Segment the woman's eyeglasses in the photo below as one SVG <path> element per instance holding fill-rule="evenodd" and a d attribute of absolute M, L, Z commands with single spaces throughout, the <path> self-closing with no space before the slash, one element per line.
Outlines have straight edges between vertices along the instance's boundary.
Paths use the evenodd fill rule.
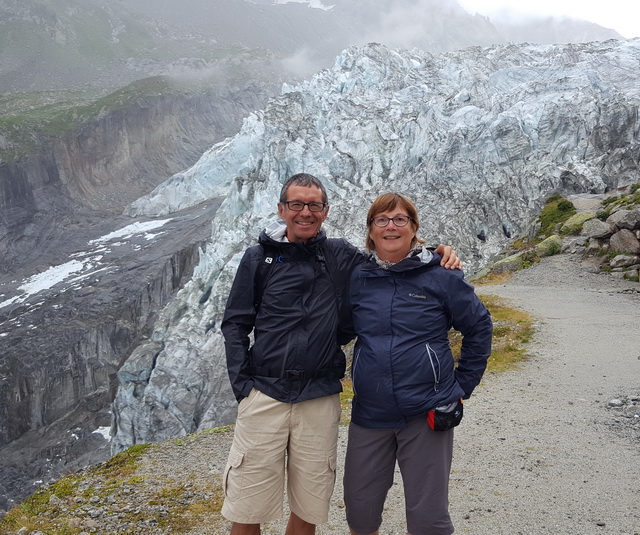
<path fill-rule="evenodd" d="M 297 212 L 303 211 L 304 207 L 307 206 L 310 212 L 320 212 L 325 209 L 326 203 L 318 202 L 314 202 L 306 203 L 299 201 L 284 201 L 283 203 L 291 210 Z"/>
<path fill-rule="evenodd" d="M 398 227 L 405 227 L 412 218 L 408 216 L 396 216 L 391 218 L 384 216 L 376 216 L 371 219 L 371 221 L 375 226 L 380 227 L 386 227 L 390 221 L 393 221 L 394 225 Z"/>

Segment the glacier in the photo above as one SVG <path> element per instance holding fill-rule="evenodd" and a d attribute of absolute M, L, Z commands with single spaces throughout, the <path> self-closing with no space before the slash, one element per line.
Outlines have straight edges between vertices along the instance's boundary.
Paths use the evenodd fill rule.
<path fill-rule="evenodd" d="M 383 191 L 399 191 L 414 199 L 422 217 L 421 235 L 429 244 L 452 243 L 464 261 L 468 274 L 481 269 L 516 237 L 526 234 L 550 194 L 599 193 L 638 181 L 640 77 L 640 40 L 612 41 L 562 45 L 500 45 L 470 48 L 443 54 L 389 48 L 375 43 L 345 49 L 332 67 L 297 85 L 286 85 L 264 110 L 249 114 L 237 135 L 210 148 L 192 168 L 176 175 L 127 208 L 128 215 L 159 217 L 218 196 L 224 199 L 211 224 L 211 234 L 192 279 L 161 313 L 150 341 L 135 350 L 118 374 L 119 386 L 113 405 L 112 448 L 113 454 L 135 443 L 154 442 L 234 421 L 236 404 L 228 385 L 220 323 L 227 293 L 243 250 L 256 242 L 259 231 L 277 217 L 276 204 L 282 182 L 293 173 L 306 172 L 320 177 L 327 187 L 331 209 L 324 228 L 330 236 L 345 236 L 356 245 L 363 245 L 366 213 L 371 201 Z"/>

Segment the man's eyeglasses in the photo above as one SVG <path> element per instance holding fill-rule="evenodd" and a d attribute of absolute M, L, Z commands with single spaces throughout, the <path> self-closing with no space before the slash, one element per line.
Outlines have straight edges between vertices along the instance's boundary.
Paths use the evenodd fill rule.
<path fill-rule="evenodd" d="M 386 227 L 390 221 L 393 221 L 394 225 L 398 227 L 405 227 L 412 218 L 408 216 L 396 216 L 391 218 L 384 216 L 376 216 L 371 219 L 371 221 L 375 226 L 380 227 Z"/>
<path fill-rule="evenodd" d="M 314 202 L 306 203 L 299 201 L 286 201 L 282 202 L 292 211 L 299 212 L 303 211 L 304 207 L 307 206 L 310 212 L 321 212 L 326 207 L 326 203 L 318 202 Z"/>

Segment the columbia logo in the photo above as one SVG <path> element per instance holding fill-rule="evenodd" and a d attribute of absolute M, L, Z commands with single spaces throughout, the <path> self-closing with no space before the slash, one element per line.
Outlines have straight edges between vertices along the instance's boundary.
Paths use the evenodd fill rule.
<path fill-rule="evenodd" d="M 409 296 L 415 298 L 422 299 L 426 299 L 426 296 L 418 294 L 410 293 Z"/>
<path fill-rule="evenodd" d="M 271 257 L 266 257 L 265 259 L 265 263 L 270 264 L 273 262 L 273 258 Z"/>

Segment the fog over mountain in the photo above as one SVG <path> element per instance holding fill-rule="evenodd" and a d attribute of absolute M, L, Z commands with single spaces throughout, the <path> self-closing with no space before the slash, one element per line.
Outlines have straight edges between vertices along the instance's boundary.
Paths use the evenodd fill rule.
<path fill-rule="evenodd" d="M 239 254 L 274 216 L 279 185 L 293 172 L 308 171 L 325 179 L 333 203 L 326 230 L 362 244 L 364 213 L 377 192 L 393 189 L 411 193 L 421 209 L 425 239 L 454 244 L 471 272 L 483 265 L 513 238 L 526 231 L 550 193 L 599 192 L 638 180 L 639 40 L 556 45 L 510 44 L 505 28 L 462 10 L 455 0 L 336 0 L 331 10 L 317 4 L 230 0 L 185 0 L 179 3 L 151 0 L 67 0 L 63 7 L 51 0 L 0 0 L 0 297 L 0 512 L 33 490 L 33 483 L 98 460 L 135 442 L 160 440 L 232 421 L 236 405 L 229 392 L 218 323 Z M 587 23 L 556 21 L 544 28 L 567 41 L 608 39 L 616 34 Z M 195 91 L 175 81 L 199 80 Z"/>
<path fill-rule="evenodd" d="M 622 38 L 617 33 L 584 21 L 565 19 L 534 20 L 530 23 L 502 21 L 497 25 L 485 17 L 468 13 L 454 0 L 336 0 L 332 2 L 288 2 L 236 0 L 185 0 L 178 2 L 147 0 L 66 0 L 64 5 L 48 0 L 0 0 L 0 92 L 10 92 L 81 88 L 115 88 L 137 79 L 159 74 L 198 72 L 216 65 L 226 58 L 236 58 L 244 55 L 282 61 L 292 74 L 308 75 L 331 65 L 336 55 L 349 45 L 379 42 L 391 47 L 418 48 L 433 52 L 443 52 L 473 46 L 508 42 L 565 43 Z"/>

